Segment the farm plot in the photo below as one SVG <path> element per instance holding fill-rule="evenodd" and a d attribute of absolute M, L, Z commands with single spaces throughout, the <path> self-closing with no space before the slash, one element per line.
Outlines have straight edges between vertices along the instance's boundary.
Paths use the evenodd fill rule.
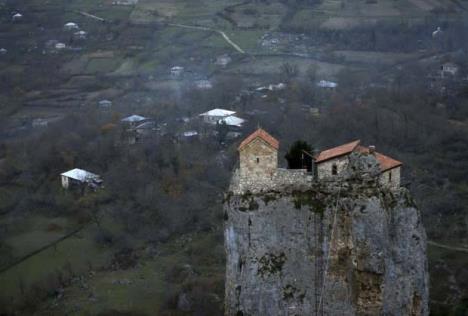
<path fill-rule="evenodd" d="M 346 63 L 352 64 L 375 65 L 390 65 L 400 63 L 411 60 L 421 55 L 417 53 L 390 53 L 367 51 L 334 51 L 334 56 L 339 59 Z"/>
<path fill-rule="evenodd" d="M 182 291 L 188 291 L 195 278 L 197 283 L 208 286 L 213 292 L 212 296 L 213 304 L 221 304 L 222 300 L 224 270 L 223 253 L 223 247 L 218 235 L 212 234 L 197 234 L 189 236 L 183 235 L 157 247 L 143 247 L 132 254 L 133 258 L 137 260 L 115 269 L 95 271 L 83 280 L 66 288 L 62 299 L 45 303 L 39 315 L 60 315 L 74 313 L 93 315 L 111 311 L 115 313 L 140 313 L 146 315 L 156 315 L 161 314 L 160 308 L 164 307 Z"/>
<path fill-rule="evenodd" d="M 365 27 L 369 27 L 381 22 L 398 22 L 412 20 L 423 22 L 425 17 L 431 15 L 434 10 L 442 10 L 453 13 L 459 11 L 464 10 L 461 5 L 457 5 L 447 1 L 429 0 L 408 0 L 393 2 L 395 1 L 364 1 L 366 2 L 326 0 L 314 8 L 304 7 L 296 11 L 290 20 L 284 22 L 284 26 L 298 30 L 305 30 L 313 28 L 318 28 L 326 30 L 344 30 L 352 28 Z"/>
<path fill-rule="evenodd" d="M 223 16 L 237 28 L 258 29 L 268 30 L 271 29 L 275 29 L 281 24 L 281 20 L 288 10 L 284 4 L 279 2 L 261 3 L 249 1 L 245 1 L 245 3 L 226 8 L 223 12 Z"/>
<path fill-rule="evenodd" d="M 75 223 L 64 218 L 47 219 L 34 217 L 34 221 L 22 223 L 27 226 L 28 230 L 12 235 L 6 239 L 6 244 L 11 248 L 16 260 L 24 257 L 24 260 L 8 266 L 8 269 L 0 273 L 0 300 L 10 302 L 11 306 L 21 303 L 23 299 L 27 299 L 38 288 L 49 291 L 61 285 L 57 284 L 61 278 L 69 278 L 83 273 L 92 267 L 101 267 L 108 264 L 110 256 L 114 249 L 97 244 L 94 238 L 100 231 L 95 225 L 90 225 L 73 235 L 55 244 L 53 242 L 68 234 L 72 230 L 78 227 Z M 110 221 L 102 227 L 108 227 L 112 230 L 117 228 Z M 27 255 L 50 244 L 52 245 L 29 257 Z"/>
<path fill-rule="evenodd" d="M 213 19 L 215 17 L 216 13 L 221 11 L 227 6 L 232 5 L 232 2 L 226 0 L 214 1 L 206 0 L 196 1 L 178 0 L 174 1 L 168 0 L 159 1 L 145 0 L 140 0 L 130 16 L 131 23 L 144 24 L 159 22 L 189 23 L 211 27 L 214 26 Z"/>
<path fill-rule="evenodd" d="M 264 56 L 257 56 L 254 58 L 247 59 L 237 65 L 230 68 L 227 72 L 242 74 L 246 76 L 270 76 L 279 75 L 281 66 L 285 63 L 295 64 L 300 71 L 300 75 L 304 75 L 307 69 L 312 66 L 317 66 L 317 76 L 331 77 L 335 76 L 340 70 L 344 69 L 344 66 L 336 64 L 321 62 L 309 59 L 297 57 Z"/>

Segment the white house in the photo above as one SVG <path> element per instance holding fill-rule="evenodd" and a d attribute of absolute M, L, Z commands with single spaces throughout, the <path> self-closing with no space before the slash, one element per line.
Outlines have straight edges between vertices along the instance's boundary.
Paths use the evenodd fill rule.
<path fill-rule="evenodd" d="M 438 38 L 443 35 L 443 31 L 442 31 L 441 27 L 437 27 L 437 29 L 433 32 L 432 33 L 432 37 L 435 38 L 433 39 Z"/>
<path fill-rule="evenodd" d="M 75 168 L 75 169 L 70 170 L 61 174 L 61 178 L 62 188 L 68 189 L 76 185 L 80 186 L 81 185 L 86 185 L 94 189 L 98 188 L 102 183 L 100 176 L 82 169 Z"/>
<path fill-rule="evenodd" d="M 212 124 L 216 124 L 221 120 L 233 115 L 237 112 L 228 110 L 216 108 L 207 112 L 198 115 L 203 119 L 203 121 L 206 123 Z"/>
<path fill-rule="evenodd" d="M 87 32 L 81 30 L 79 31 L 74 33 L 74 38 L 79 40 L 83 40 L 87 38 Z"/>
<path fill-rule="evenodd" d="M 121 121 L 122 123 L 127 124 L 131 126 L 135 126 L 140 124 L 147 120 L 148 120 L 148 118 L 138 115 L 132 115 L 121 119 Z"/>
<path fill-rule="evenodd" d="M 318 87 L 328 89 L 335 89 L 338 85 L 337 83 L 330 81 L 324 80 L 320 80 L 317 84 Z"/>
<path fill-rule="evenodd" d="M 282 90 L 286 88 L 286 84 L 284 83 L 280 83 L 276 84 L 270 84 L 267 86 L 262 86 L 255 89 L 255 91 L 262 93 L 266 93 L 270 91 L 273 91 Z"/>
<path fill-rule="evenodd" d="M 55 44 L 55 49 L 60 50 L 62 50 L 66 48 L 66 44 L 60 42 Z"/>
<path fill-rule="evenodd" d="M 226 55 L 221 55 L 223 56 L 218 56 L 216 59 L 215 64 L 223 67 L 227 66 L 232 60 L 230 56 Z"/>
<path fill-rule="evenodd" d="M 112 107 L 112 101 L 105 99 L 104 100 L 100 100 L 98 103 L 99 108 L 104 109 L 108 109 Z"/>
<path fill-rule="evenodd" d="M 447 62 L 441 65 L 440 74 L 441 78 L 445 78 L 447 76 L 456 76 L 459 70 L 459 66 L 454 63 L 450 62 Z"/>
<path fill-rule="evenodd" d="M 69 22 L 64 25 L 64 30 L 69 31 L 76 30 L 80 29 L 79 28 L 78 24 L 77 24 L 73 22 Z"/>
<path fill-rule="evenodd" d="M 22 20 L 23 16 L 21 13 L 15 13 L 12 17 L 12 21 L 16 21 L 14 22 Z"/>
<path fill-rule="evenodd" d="M 208 80 L 199 80 L 195 82 L 195 86 L 199 89 L 211 89 L 213 87 L 212 83 Z"/>
<path fill-rule="evenodd" d="M 230 127 L 234 127 L 241 128 L 245 121 L 244 119 L 231 115 L 233 116 L 229 116 L 218 121 L 219 124 L 225 124 Z"/>
<path fill-rule="evenodd" d="M 184 67 L 179 66 L 175 66 L 173 67 L 172 67 L 170 71 L 171 75 L 177 77 L 181 75 L 184 71 Z"/>
<path fill-rule="evenodd" d="M 188 130 L 190 131 L 186 131 L 182 133 L 182 136 L 185 137 L 193 137 L 198 136 L 198 132 L 194 130 Z"/>
<path fill-rule="evenodd" d="M 157 129 L 156 122 L 149 120 L 151 121 L 146 121 L 141 124 L 137 125 L 134 129 L 135 132 L 139 135 L 145 136 L 149 136 L 153 134 L 153 132 L 157 131 Z"/>

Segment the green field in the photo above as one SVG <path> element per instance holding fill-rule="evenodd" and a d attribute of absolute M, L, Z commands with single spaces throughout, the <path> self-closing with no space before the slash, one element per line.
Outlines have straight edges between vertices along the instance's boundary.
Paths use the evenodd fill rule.
<path fill-rule="evenodd" d="M 157 254 L 153 254 L 146 248 L 139 250 L 139 260 L 137 265 L 127 270 L 105 271 L 98 271 L 85 278 L 86 289 L 83 289 L 82 283 L 76 284 L 66 289 L 65 295 L 58 306 L 44 305 L 41 315 L 61 315 L 75 312 L 86 315 L 111 311 L 141 313 L 145 315 L 151 315 L 158 314 L 159 310 L 173 294 L 184 290 L 188 290 L 192 282 L 216 283 L 221 292 L 224 273 L 224 264 L 221 255 L 223 251 L 218 235 L 208 234 L 197 234 L 174 239 L 155 250 Z M 173 280 L 168 279 L 166 275 L 176 273 Z M 219 297 L 222 293 L 215 293 Z M 79 304 L 79 311 L 75 308 Z"/>

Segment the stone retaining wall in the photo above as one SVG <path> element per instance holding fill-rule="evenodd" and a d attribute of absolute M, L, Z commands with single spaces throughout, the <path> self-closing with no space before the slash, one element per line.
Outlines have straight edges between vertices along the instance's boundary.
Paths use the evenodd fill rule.
<path fill-rule="evenodd" d="M 296 187 L 300 188 L 311 184 L 313 180 L 313 176 L 304 169 L 287 169 L 279 168 L 269 176 L 262 177 L 254 176 L 250 176 L 247 174 L 241 175 L 238 169 L 235 171 L 232 179 L 230 191 L 237 194 L 241 194 L 246 192 L 257 193 L 268 191 L 280 191 L 287 188 Z"/>

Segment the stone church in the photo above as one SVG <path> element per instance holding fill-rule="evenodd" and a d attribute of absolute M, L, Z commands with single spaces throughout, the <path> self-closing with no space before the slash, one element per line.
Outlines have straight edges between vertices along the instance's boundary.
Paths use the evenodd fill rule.
<path fill-rule="evenodd" d="M 382 185 L 392 189 L 396 189 L 400 187 L 401 162 L 375 151 L 375 146 L 370 146 L 366 147 L 361 145 L 359 140 L 354 141 L 346 144 L 322 151 L 314 156 L 314 166 L 312 174 L 304 169 L 298 169 L 294 170 L 288 169 L 278 168 L 278 157 L 279 141 L 264 130 L 260 128 L 244 139 L 238 147 L 240 163 L 237 177 L 241 188 L 251 191 L 259 191 L 262 187 L 269 188 L 277 186 L 283 186 L 289 183 L 302 182 L 310 182 L 316 180 L 323 181 L 332 180 L 336 177 L 340 177 L 347 169 L 349 162 L 349 158 L 352 153 L 357 153 L 365 155 L 373 155 L 376 159 L 380 168 L 380 173 L 379 180 Z"/>

